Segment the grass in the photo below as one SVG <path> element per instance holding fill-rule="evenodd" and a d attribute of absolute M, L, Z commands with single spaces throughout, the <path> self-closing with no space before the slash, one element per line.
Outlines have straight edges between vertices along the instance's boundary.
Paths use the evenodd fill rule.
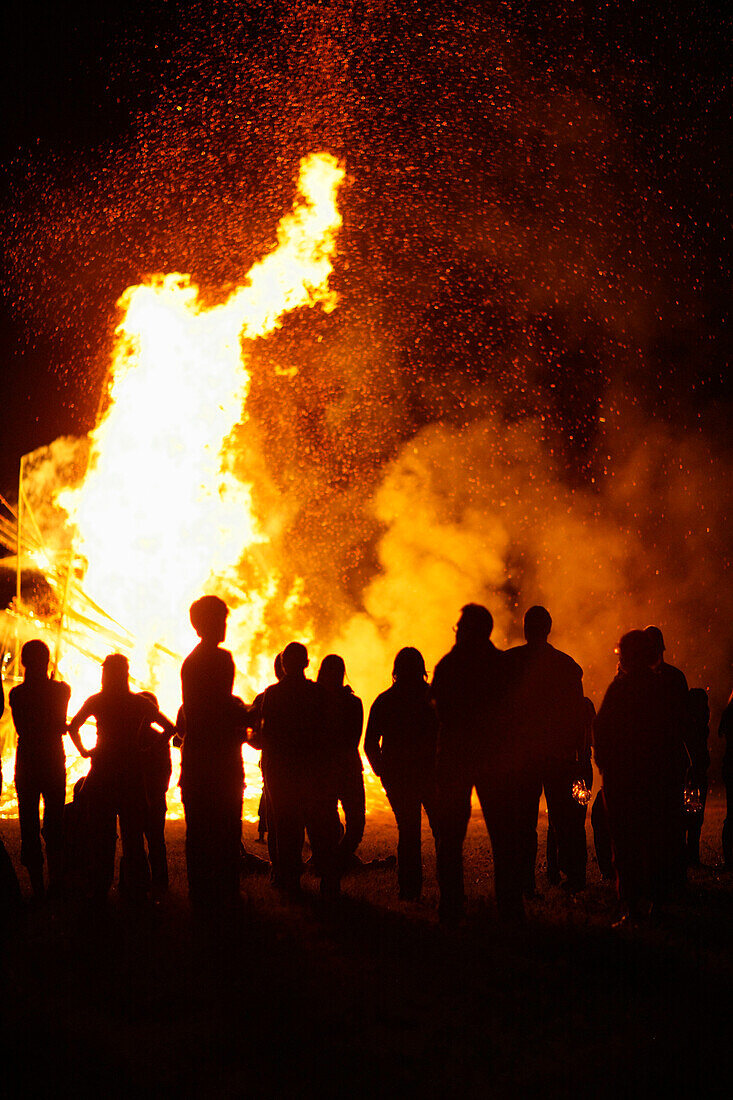
<path fill-rule="evenodd" d="M 730 1053 L 731 926 L 733 877 L 712 868 L 690 874 L 689 896 L 648 928 L 631 933 L 611 930 L 613 891 L 601 882 L 591 853 L 589 889 L 576 902 L 546 883 L 540 859 L 538 885 L 545 897 L 530 904 L 530 928 L 523 937 L 501 934 L 494 914 L 490 850 L 480 818 L 474 814 L 466 845 L 469 915 L 463 927 L 448 932 L 437 923 L 433 844 L 424 839 L 426 886 L 421 904 L 398 902 L 394 869 L 373 869 L 346 878 L 343 901 L 334 912 L 321 908 L 313 880 L 305 878 L 306 899 L 298 904 L 283 902 L 262 874 L 242 877 L 243 912 L 234 926 L 202 928 L 192 924 L 186 896 L 182 822 L 168 825 L 172 890 L 162 906 L 151 912 L 130 914 L 113 899 L 108 920 L 93 922 L 69 911 L 34 910 L 5 937 L 3 1025 L 6 1080 L 18 1079 L 11 1095 L 41 1097 L 68 1091 L 76 1096 L 251 1097 L 390 1097 L 409 1092 L 431 1097 L 549 1096 L 729 1095 Z M 367 859 L 395 851 L 397 831 L 386 812 L 372 815 L 360 853 Z M 722 800 L 711 798 L 702 844 L 704 862 L 718 866 Z M 3 835 L 17 866 L 17 823 L 5 821 Z M 245 843 L 256 853 L 254 826 L 245 822 Z M 540 829 L 540 852 L 544 851 L 544 817 Z"/>

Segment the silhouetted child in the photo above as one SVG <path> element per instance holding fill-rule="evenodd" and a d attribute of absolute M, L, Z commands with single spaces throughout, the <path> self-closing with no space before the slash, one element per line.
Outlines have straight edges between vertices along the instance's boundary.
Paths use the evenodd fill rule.
<path fill-rule="evenodd" d="M 44 897 L 43 851 L 40 839 L 43 834 L 48 865 L 49 889 L 56 891 L 60 886 L 62 867 L 63 817 L 65 797 L 65 757 L 63 743 L 70 690 L 67 684 L 48 677 L 49 649 L 44 642 L 36 639 L 25 643 L 21 651 L 21 659 L 25 672 L 24 682 L 11 689 L 9 701 L 18 737 L 15 770 L 15 775 L 21 836 L 21 861 L 28 871 L 34 895 L 37 899 Z M 41 831 L 39 811 L 41 797 L 44 803 L 43 826 Z"/>
<path fill-rule="evenodd" d="M 231 653 L 220 646 L 226 637 L 227 605 L 216 596 L 205 596 L 191 604 L 190 621 L 201 641 L 183 662 L 181 676 L 185 731 L 182 744 L 181 787 L 186 823 L 186 853 L 189 893 L 193 905 L 199 910 L 233 908 L 238 901 L 241 827 L 244 775 L 241 747 L 246 735 L 248 709 L 233 693 L 235 667 Z"/>

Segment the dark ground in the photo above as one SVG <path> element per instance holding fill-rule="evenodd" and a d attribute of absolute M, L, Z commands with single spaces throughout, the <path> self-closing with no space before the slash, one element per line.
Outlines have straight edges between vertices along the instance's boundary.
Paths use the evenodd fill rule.
<path fill-rule="evenodd" d="M 171 822 L 168 830 L 172 877 L 170 896 L 155 912 L 130 914 L 113 897 L 108 921 L 92 923 L 69 911 L 33 910 L 5 936 L 2 1038 L 4 1082 L 18 1081 L 6 1095 L 260 1097 L 395 1096 L 407 1091 L 425 1096 L 675 1096 L 730 1095 L 731 917 L 733 913 L 733 876 L 719 872 L 722 800 L 714 796 L 706 822 L 702 859 L 713 866 L 690 875 L 689 897 L 643 931 L 612 931 L 613 892 L 601 882 L 591 855 L 589 890 L 575 903 L 539 875 L 543 898 L 531 904 L 529 932 L 519 938 L 501 933 L 496 923 L 488 846 L 480 820 L 474 815 L 467 844 L 469 914 L 465 927 L 449 932 L 437 925 L 432 844 L 424 843 L 427 880 L 423 903 L 398 903 L 393 870 L 371 870 L 345 879 L 345 897 L 337 912 L 321 911 L 311 878 L 304 879 L 309 897 L 300 905 L 284 904 L 261 874 L 242 877 L 243 914 L 234 929 L 193 927 L 186 898 L 182 822 Z M 363 858 L 394 852 L 396 829 L 381 813 L 368 823 Z M 17 866 L 18 822 L 5 820 L 1 831 Z M 245 842 L 256 853 L 254 826 L 245 823 Z"/>

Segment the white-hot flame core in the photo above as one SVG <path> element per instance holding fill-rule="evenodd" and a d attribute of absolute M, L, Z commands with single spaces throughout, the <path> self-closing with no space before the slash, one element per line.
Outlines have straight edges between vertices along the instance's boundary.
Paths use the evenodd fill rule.
<path fill-rule="evenodd" d="M 318 154 L 302 161 L 299 182 L 300 200 L 279 225 L 277 249 L 252 267 L 244 282 L 223 304 L 206 310 L 200 303 L 198 289 L 186 275 L 170 274 L 126 290 L 119 302 L 124 311 L 112 366 L 109 407 L 93 433 L 89 470 L 81 487 L 58 494 L 78 533 L 76 550 L 87 562 L 83 588 L 134 636 L 138 662 L 157 643 L 178 653 L 191 643 L 186 610 L 193 599 L 234 572 L 246 549 L 264 538 L 252 513 L 250 490 L 227 469 L 226 441 L 243 418 L 249 383 L 241 341 L 271 333 L 285 312 L 317 301 L 332 309 L 336 299 L 329 286 L 336 232 L 341 223 L 335 197 L 345 172 L 331 156 Z"/>

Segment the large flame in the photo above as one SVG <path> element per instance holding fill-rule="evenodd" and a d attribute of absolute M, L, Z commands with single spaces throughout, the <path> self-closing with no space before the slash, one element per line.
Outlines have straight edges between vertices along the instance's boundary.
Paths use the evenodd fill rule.
<path fill-rule="evenodd" d="M 76 549 L 86 562 L 84 588 L 134 639 L 131 656 L 140 676 L 150 667 L 153 649 L 184 653 L 190 642 L 186 611 L 193 598 L 229 579 L 236 585 L 236 568 L 248 548 L 264 538 L 253 515 L 249 487 L 231 474 L 227 440 L 243 417 L 249 382 L 242 341 L 265 335 L 276 328 L 285 312 L 317 301 L 330 311 L 337 301 L 329 285 L 336 233 L 341 223 L 336 197 L 345 172 L 332 156 L 317 153 L 302 161 L 297 205 L 279 224 L 276 250 L 252 267 L 244 281 L 221 306 L 203 308 L 198 289 L 186 275 L 169 274 L 127 289 L 119 301 L 125 315 L 119 325 L 109 388 L 109 406 L 93 433 L 89 470 L 81 487 L 58 494 L 77 532 Z M 253 634 L 260 626 L 261 594 L 249 594 L 249 624 Z"/>
<path fill-rule="evenodd" d="M 233 474 L 231 435 L 244 418 L 249 384 L 245 342 L 272 332 L 287 311 L 317 303 L 330 312 L 337 302 L 329 283 L 340 216 L 336 197 L 345 169 L 329 154 L 314 154 L 301 161 L 296 204 L 278 225 L 276 249 L 251 268 L 241 284 L 223 304 L 207 309 L 189 275 L 159 275 L 124 292 L 118 304 L 125 313 L 118 327 L 106 408 L 91 436 L 88 470 L 80 486 L 56 493 L 74 529 L 74 560 L 81 565 L 83 595 L 76 581 L 66 583 L 64 595 L 69 626 L 59 671 L 72 685 L 72 710 L 99 685 L 99 658 L 112 649 L 126 650 L 136 686 L 156 689 L 162 707 L 174 716 L 180 697 L 179 662 L 194 640 L 186 613 L 191 602 L 205 591 L 237 591 L 237 642 L 244 649 L 261 630 L 268 591 L 241 592 L 237 568 L 249 549 L 266 538 L 253 515 L 250 487 Z M 69 782 L 86 768 L 70 753 Z M 268 655 L 261 654 L 262 677 L 271 666 Z M 104 642 L 94 630 L 100 623 L 104 626 Z"/>

